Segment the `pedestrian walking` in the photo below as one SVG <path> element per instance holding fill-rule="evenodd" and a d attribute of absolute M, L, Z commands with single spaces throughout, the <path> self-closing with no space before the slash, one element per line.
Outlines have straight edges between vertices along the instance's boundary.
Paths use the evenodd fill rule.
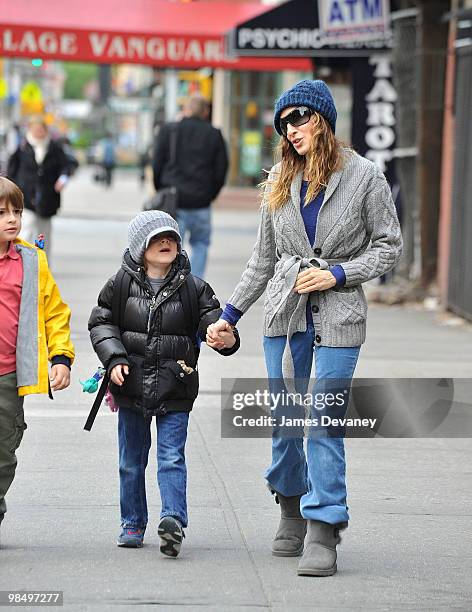
<path fill-rule="evenodd" d="M 19 238 L 23 208 L 23 195 L 18 187 L 10 180 L 0 176 L 0 405 L 0 525 L 6 512 L 5 496 L 14 479 L 17 462 L 15 453 L 21 442 L 26 425 L 23 408 L 24 395 L 46 393 L 67 388 L 70 381 L 70 368 L 74 358 L 74 350 L 70 340 L 70 310 L 62 300 L 55 282 L 48 267 L 46 256 L 42 251 Z M 51 363 L 51 370 L 48 376 L 48 359 Z"/>
<path fill-rule="evenodd" d="M 209 105 L 206 99 L 200 95 L 194 95 L 188 99 L 184 107 L 184 117 L 178 122 L 164 125 L 158 134 L 153 159 L 153 167 L 154 185 L 156 190 L 167 187 L 177 187 L 177 218 L 183 241 L 189 235 L 192 274 L 204 279 L 207 260 L 207 254 L 211 239 L 211 203 L 216 198 L 224 184 L 228 166 L 226 146 L 220 130 L 212 126 L 208 121 Z"/>
<path fill-rule="evenodd" d="M 162 503 L 158 532 L 161 540 L 160 550 L 163 554 L 174 557 L 178 555 L 188 522 L 186 494 L 187 474 L 185 452 L 189 415 L 198 392 L 198 372 L 199 338 L 204 339 L 208 325 L 218 320 L 221 314 L 220 305 L 211 287 L 201 279 L 192 275 L 186 253 L 181 250 L 181 237 L 177 223 L 171 216 L 161 211 L 147 211 L 139 214 L 131 221 L 128 231 L 129 248 L 125 251 L 120 271 L 106 283 L 91 314 L 89 326 L 93 347 L 110 376 L 110 391 L 118 408 L 118 422 L 121 526 L 118 547 L 142 547 L 148 519 L 145 483 L 145 474 L 151 442 L 151 421 L 156 416 L 158 469 L 157 477 Z M 230 329 L 222 338 L 220 354 L 231 355 L 240 347 L 237 333 Z"/>
<path fill-rule="evenodd" d="M 140 188 L 142 189 L 148 186 L 149 182 L 149 188 L 153 187 L 152 186 L 152 171 L 151 164 L 152 166 L 153 145 L 151 144 L 143 149 L 139 155 L 139 172 L 138 177 Z"/>
<path fill-rule="evenodd" d="M 7 171 L 8 178 L 15 182 L 23 192 L 25 208 L 23 213 L 21 237 L 32 245 L 39 234 L 44 235 L 46 255 L 50 255 L 52 248 L 52 219 L 58 212 L 61 202 L 61 193 L 73 171 L 70 163 L 60 144 L 50 138 L 48 128 L 45 122 L 40 119 L 34 118 L 29 123 L 26 135 L 9 159 Z"/>
<path fill-rule="evenodd" d="M 102 158 L 101 163 L 103 170 L 103 175 L 104 183 L 107 188 L 111 187 L 113 179 L 113 173 L 116 165 L 116 161 L 115 148 L 111 134 L 107 134 L 103 140 L 101 144 Z"/>
<path fill-rule="evenodd" d="M 350 384 L 366 334 L 367 304 L 361 284 L 387 272 L 398 262 L 402 247 L 401 233 L 389 186 L 376 165 L 342 145 L 335 137 L 337 110 L 329 88 L 321 80 L 303 80 L 282 94 L 275 104 L 274 127 L 281 137 L 278 149 L 279 161 L 272 169 L 265 183 L 258 237 L 251 258 L 224 310 L 221 320 L 208 328 L 208 339 L 218 345 L 218 331 L 230 329 L 266 289 L 264 308 L 264 350 L 268 376 L 280 390 L 291 378 L 308 380 L 315 361 L 315 386 L 312 396 L 328 382 L 346 381 Z M 344 441 L 341 435 L 308 435 L 305 455 L 303 432 L 293 437 L 283 436 L 275 426 L 272 441 L 272 461 L 265 474 L 268 485 L 280 504 L 281 521 L 272 546 L 272 554 L 280 556 L 302 556 L 298 568 L 299 575 L 325 576 L 336 573 L 337 546 L 341 530 L 347 527 L 349 518 L 346 495 Z"/>

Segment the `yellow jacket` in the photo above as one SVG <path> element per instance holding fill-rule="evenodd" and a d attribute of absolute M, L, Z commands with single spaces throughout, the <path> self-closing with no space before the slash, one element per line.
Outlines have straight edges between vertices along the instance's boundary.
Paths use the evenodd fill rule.
<path fill-rule="evenodd" d="M 74 348 L 70 339 L 70 309 L 62 300 L 56 283 L 49 269 L 46 256 L 43 251 L 20 239 L 16 239 L 15 243 L 23 263 L 23 280 L 16 352 L 16 371 L 19 396 L 49 392 L 49 382 L 48 361 L 64 362 L 68 360 L 72 364 L 74 357 Z"/>

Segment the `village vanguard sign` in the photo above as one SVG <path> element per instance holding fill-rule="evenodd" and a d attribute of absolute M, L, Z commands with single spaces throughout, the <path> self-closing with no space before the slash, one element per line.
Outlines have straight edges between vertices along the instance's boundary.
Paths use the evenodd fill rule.
<path fill-rule="evenodd" d="M 235 61 L 225 56 L 223 40 L 219 38 L 175 36 L 131 35 L 96 32 L 53 30 L 34 28 L 7 27 L 0 32 L 0 55 L 5 56 L 54 58 L 75 61 L 91 61 L 100 63 L 124 62 L 128 63 L 152 64 L 157 62 L 161 65 L 183 64 L 198 67 L 203 65 L 212 66 L 230 65 Z"/>

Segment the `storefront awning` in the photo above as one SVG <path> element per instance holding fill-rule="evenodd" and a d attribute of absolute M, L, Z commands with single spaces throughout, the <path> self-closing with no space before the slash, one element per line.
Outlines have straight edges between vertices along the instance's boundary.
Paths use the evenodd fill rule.
<path fill-rule="evenodd" d="M 71 0 L 48 0 L 42 3 L 35 0 L 0 0 L 0 57 L 36 57 L 52 60 L 82 61 L 108 64 L 119 63 L 151 64 L 158 67 L 193 68 L 205 67 L 244 70 L 311 70 L 311 61 L 301 58 L 250 58 L 228 57 L 225 52 L 225 34 L 239 23 L 256 16 L 266 9 L 259 3 L 218 2 L 174 3 L 158 0 Z"/>
<path fill-rule="evenodd" d="M 369 55 L 373 52 L 388 50 L 391 44 L 389 27 L 390 0 L 365 0 L 357 2 L 352 0 L 290 0 L 262 13 L 252 16 L 238 24 L 227 36 L 227 46 L 230 53 L 240 57 L 262 57 L 266 56 L 295 57 L 339 56 L 346 57 Z"/>

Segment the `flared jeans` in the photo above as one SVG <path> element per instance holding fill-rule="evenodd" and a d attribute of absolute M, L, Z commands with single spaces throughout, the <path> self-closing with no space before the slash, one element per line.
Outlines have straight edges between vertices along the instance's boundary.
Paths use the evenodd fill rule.
<path fill-rule="evenodd" d="M 274 428 L 272 439 L 272 462 L 264 474 L 270 488 L 286 496 L 301 495 L 301 513 L 304 518 L 333 524 L 346 523 L 349 519 L 347 502 L 346 479 L 346 467 L 343 436 L 336 437 L 329 435 L 306 435 L 306 451 L 305 450 L 303 427 L 299 429 L 298 435 L 288 436 L 280 433 L 279 428 Z M 320 388 L 327 389 L 323 384 L 327 382 L 334 388 L 339 380 L 342 387 L 350 383 L 357 363 L 360 347 L 335 347 L 315 346 L 313 325 L 308 325 L 306 332 L 298 332 L 292 336 L 290 346 L 294 362 L 295 380 L 309 381 L 314 359 L 315 363 L 315 384 L 310 396 L 314 397 Z M 264 350 L 270 389 L 280 389 L 283 384 L 282 371 L 282 358 L 287 339 L 286 336 L 266 337 L 264 339 Z M 312 414 L 317 412 L 311 407 Z"/>

